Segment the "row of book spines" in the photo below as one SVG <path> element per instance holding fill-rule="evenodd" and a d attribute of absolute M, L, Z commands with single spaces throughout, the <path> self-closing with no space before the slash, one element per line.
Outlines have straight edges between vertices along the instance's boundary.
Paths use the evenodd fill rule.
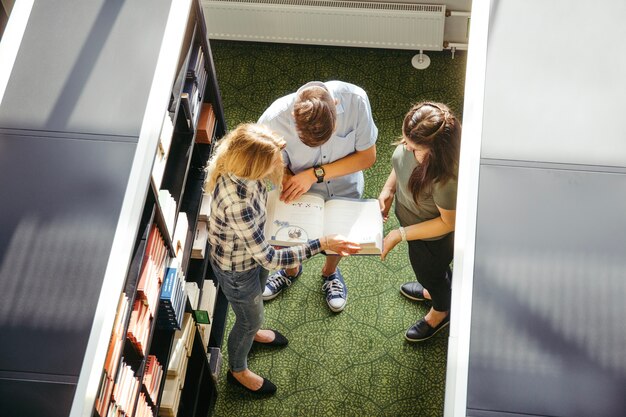
<path fill-rule="evenodd" d="M 180 328 L 182 321 L 186 298 L 184 275 L 179 267 L 168 267 L 166 270 L 166 275 L 161 293 L 158 318 L 158 322 L 160 326 L 168 328 Z"/>
<path fill-rule="evenodd" d="M 184 92 L 188 93 L 190 97 L 194 98 L 196 103 L 202 100 L 204 94 L 207 78 L 208 80 L 208 72 L 205 67 L 205 56 L 200 44 L 197 44 L 192 47 L 193 48 L 186 76 L 186 80 L 184 88 Z"/>
<path fill-rule="evenodd" d="M 149 404 L 144 393 L 140 392 L 138 401 L 134 417 L 154 417 L 154 413 L 152 408 Z"/>
<path fill-rule="evenodd" d="M 135 300 L 129 322 L 127 332 L 127 337 L 141 355 L 145 356 L 151 325 L 151 321 L 153 317 L 148 306 L 139 300 Z"/>
<path fill-rule="evenodd" d="M 110 339 L 107 354 L 105 360 L 104 370 L 110 375 L 115 376 L 114 371 L 117 367 L 125 337 L 124 330 L 127 315 L 129 307 L 129 300 L 125 293 L 121 293 L 114 322 L 113 329 Z"/>
<path fill-rule="evenodd" d="M 198 74 L 203 71 L 206 72 L 205 65 L 204 66 L 205 59 L 204 52 L 200 44 L 193 44 L 190 59 L 188 65 L 186 77 L 197 77 Z"/>
<path fill-rule="evenodd" d="M 167 373 L 170 376 L 178 375 L 183 372 L 186 362 L 183 360 L 191 355 L 192 347 L 195 334 L 194 329 L 194 321 L 190 313 L 185 313 L 181 330 L 176 330 L 174 337 L 172 350 L 168 364 Z"/>
<path fill-rule="evenodd" d="M 136 377 L 131 367 L 127 365 L 122 361 L 116 377 L 114 378 L 105 373 L 103 382 L 101 388 L 101 393 L 96 400 L 96 410 L 100 416 L 132 416 L 135 409 L 134 417 L 150 417 L 154 415 L 152 408 L 148 402 L 144 393 L 139 391 L 139 378 Z M 143 381 L 144 388 L 148 394 L 152 404 L 156 404 L 156 400 L 158 397 L 160 385 L 164 372 L 162 367 L 154 355 L 150 355 L 147 361 Z"/>
<path fill-rule="evenodd" d="M 143 384 L 152 404 L 156 404 L 158 397 L 160 386 L 164 373 L 163 366 L 159 363 L 157 358 L 153 355 L 149 355 L 146 362 L 144 374 L 143 379 Z"/>
<path fill-rule="evenodd" d="M 105 397 L 110 400 L 107 415 L 118 415 L 119 411 L 125 415 L 132 416 L 134 411 L 137 398 L 139 391 L 139 386 L 140 382 L 133 371 L 131 367 L 122 360 L 115 381 L 110 397 Z M 111 383 L 111 379 L 107 378 L 107 383 Z"/>
<path fill-rule="evenodd" d="M 186 376 L 186 372 L 188 367 L 188 359 L 191 354 L 195 333 L 194 328 L 194 321 L 190 313 L 185 313 L 183 321 L 182 329 L 175 332 L 173 343 L 173 347 L 168 366 L 159 412 L 162 417 L 174 417 L 177 415 L 179 403 Z"/>
<path fill-rule="evenodd" d="M 167 254 L 167 249 L 161 234 L 158 229 L 157 225 L 153 223 L 148 239 L 147 243 L 139 280 L 137 287 L 137 293 L 140 299 L 151 308 L 151 312 L 154 316 L 154 311 L 165 269 Z"/>

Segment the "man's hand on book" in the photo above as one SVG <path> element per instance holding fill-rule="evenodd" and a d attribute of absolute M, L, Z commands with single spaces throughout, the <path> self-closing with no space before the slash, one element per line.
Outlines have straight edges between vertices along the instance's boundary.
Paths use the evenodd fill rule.
<path fill-rule="evenodd" d="M 383 251 L 381 255 L 381 260 L 385 260 L 386 255 L 402 240 L 402 238 L 398 229 L 394 229 L 387 234 L 384 239 L 383 246 Z"/>
<path fill-rule="evenodd" d="M 361 249 L 360 245 L 353 242 L 347 241 L 345 237 L 340 235 L 328 235 L 320 239 L 321 244 L 321 248 L 323 251 L 330 250 L 342 256 L 347 256 L 358 253 Z"/>
<path fill-rule="evenodd" d="M 391 190 L 387 188 L 383 188 L 378 198 L 383 219 L 384 223 L 388 219 L 389 211 L 391 207 L 395 193 Z"/>
<path fill-rule="evenodd" d="M 317 180 L 312 169 L 308 169 L 290 177 L 283 181 L 283 189 L 281 193 L 280 200 L 289 203 L 303 194 L 306 193 Z"/>

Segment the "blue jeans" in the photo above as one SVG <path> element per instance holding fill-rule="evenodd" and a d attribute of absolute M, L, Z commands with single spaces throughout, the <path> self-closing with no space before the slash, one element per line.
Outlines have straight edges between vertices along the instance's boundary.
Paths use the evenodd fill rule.
<path fill-rule="evenodd" d="M 238 372 L 247 369 L 247 357 L 250 350 L 256 333 L 261 327 L 264 316 L 262 293 L 268 277 L 268 271 L 259 266 L 247 271 L 222 271 L 210 260 L 215 275 L 225 296 L 229 302 L 236 318 L 234 325 L 228 337 L 228 359 L 230 371 Z"/>

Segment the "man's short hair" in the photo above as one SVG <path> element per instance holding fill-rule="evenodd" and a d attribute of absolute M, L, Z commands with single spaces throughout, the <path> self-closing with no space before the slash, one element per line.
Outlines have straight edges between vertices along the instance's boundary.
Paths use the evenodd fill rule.
<path fill-rule="evenodd" d="M 316 147 L 320 146 L 329 140 L 335 130 L 336 118 L 336 107 L 333 97 L 323 83 L 319 82 L 312 82 L 307 84 L 298 90 L 294 106 L 294 115 L 297 133 L 302 142 L 306 145 L 312 147 Z"/>

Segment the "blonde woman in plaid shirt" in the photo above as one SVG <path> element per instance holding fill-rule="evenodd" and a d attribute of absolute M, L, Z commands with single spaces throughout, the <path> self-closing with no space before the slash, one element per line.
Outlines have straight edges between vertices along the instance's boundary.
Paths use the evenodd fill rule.
<path fill-rule="evenodd" d="M 273 184 L 281 184 L 284 168 L 281 152 L 285 145 L 284 140 L 265 127 L 254 124 L 241 124 L 222 139 L 209 163 L 206 191 L 213 196 L 209 225 L 210 261 L 215 275 L 235 314 L 236 321 L 228 337 L 229 370 L 227 374 L 228 381 L 256 394 L 273 394 L 277 387 L 271 382 L 248 369 L 247 356 L 254 342 L 275 346 L 286 346 L 288 340 L 276 330 L 260 330 L 263 319 L 263 306 L 262 293 L 266 283 L 269 269 L 298 267 L 303 261 L 322 251 L 330 249 L 344 256 L 356 253 L 360 250 L 359 246 L 336 235 L 322 237 L 301 245 L 278 250 L 273 248 L 265 239 L 264 228 L 266 217 L 265 208 L 267 195 L 266 180 L 270 180 Z"/>

